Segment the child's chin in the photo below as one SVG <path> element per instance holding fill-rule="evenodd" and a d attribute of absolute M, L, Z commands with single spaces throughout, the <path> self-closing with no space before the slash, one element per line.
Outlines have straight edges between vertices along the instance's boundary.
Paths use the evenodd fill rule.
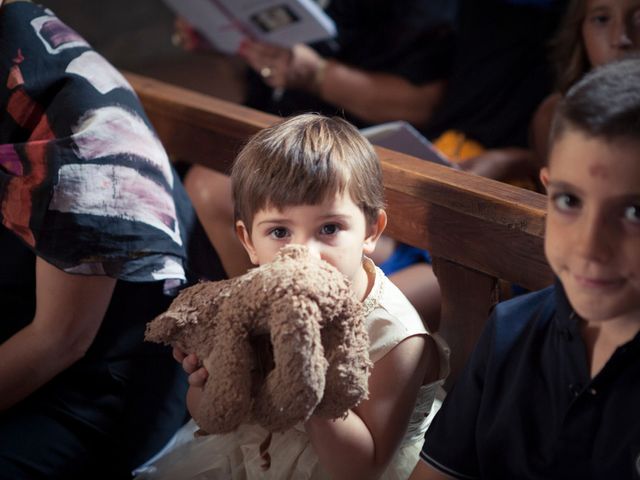
<path fill-rule="evenodd" d="M 612 295 L 593 295 L 588 292 L 574 293 L 573 295 L 567 291 L 567 295 L 574 310 L 582 319 L 588 322 L 601 322 L 614 319 L 624 315 L 632 309 L 633 305 L 628 305 L 620 295 L 610 294 Z M 635 308 L 640 310 L 640 304 Z"/>

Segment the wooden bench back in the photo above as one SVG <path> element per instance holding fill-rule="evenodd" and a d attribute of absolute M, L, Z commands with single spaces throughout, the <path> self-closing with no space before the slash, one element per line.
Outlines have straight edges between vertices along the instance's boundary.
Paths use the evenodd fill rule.
<path fill-rule="evenodd" d="M 442 311 L 439 330 L 452 348 L 452 378 L 456 377 L 475 344 L 492 307 L 499 299 L 499 280 L 510 282 L 531 290 L 539 289 L 552 283 L 552 275 L 543 254 L 545 199 L 542 195 L 431 163 L 387 149 L 376 148 L 382 164 L 387 201 L 389 221 L 387 233 L 398 240 L 430 251 L 442 293 Z M 226 172 L 240 147 L 251 134 L 277 121 L 277 117 L 138 75 L 127 74 L 128 79 L 140 97 L 147 113 L 168 152 L 172 157 Z"/>

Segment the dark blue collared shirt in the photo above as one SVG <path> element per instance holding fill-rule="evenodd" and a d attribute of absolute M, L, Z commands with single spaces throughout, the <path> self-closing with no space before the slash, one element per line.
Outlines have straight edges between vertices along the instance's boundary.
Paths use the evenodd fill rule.
<path fill-rule="evenodd" d="M 586 348 L 579 332 L 579 319 L 573 312 L 560 284 L 505 302 L 496 307 L 470 360 L 427 433 L 421 457 L 436 468 L 457 478 L 516 479 L 640 479 L 640 334 L 617 350 L 598 374 L 590 379 Z"/>

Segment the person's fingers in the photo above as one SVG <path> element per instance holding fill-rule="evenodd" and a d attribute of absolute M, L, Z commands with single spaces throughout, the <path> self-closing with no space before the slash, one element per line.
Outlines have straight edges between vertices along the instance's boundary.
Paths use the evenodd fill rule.
<path fill-rule="evenodd" d="M 191 50 L 193 46 L 191 40 L 194 31 L 192 26 L 182 17 L 177 17 L 174 21 L 174 31 L 171 38 L 172 42 L 174 46 L 182 48 L 186 50 Z"/>
<path fill-rule="evenodd" d="M 290 50 L 288 49 L 247 39 L 242 44 L 239 50 L 240 55 L 254 71 L 261 75 L 265 83 L 273 87 L 286 87 L 287 71 L 290 62 L 291 54 Z"/>
<path fill-rule="evenodd" d="M 195 354 L 189 354 L 183 359 L 182 364 L 184 370 L 189 374 L 191 374 L 197 370 L 202 366 L 199 360 Z"/>
<path fill-rule="evenodd" d="M 172 353 L 173 357 L 178 363 L 182 363 L 186 356 L 186 355 L 187 354 L 177 347 L 173 347 Z"/>
<path fill-rule="evenodd" d="M 212 48 L 208 41 L 187 21 L 181 17 L 177 17 L 174 21 L 174 31 L 171 38 L 171 41 L 174 46 L 182 48 L 186 51 L 207 50 Z"/>
<path fill-rule="evenodd" d="M 279 58 L 287 55 L 288 49 L 269 44 L 258 42 L 254 42 L 254 46 L 256 54 L 265 59 L 276 60 Z"/>
<path fill-rule="evenodd" d="M 174 27 L 179 30 L 184 30 L 192 28 L 190 24 L 187 20 L 180 16 L 177 16 L 174 21 Z"/>
<path fill-rule="evenodd" d="M 260 50 L 258 47 L 258 43 L 252 40 L 247 38 L 242 41 L 238 50 L 238 54 L 253 67 L 261 59 L 261 55 Z"/>
<path fill-rule="evenodd" d="M 259 49 L 248 47 L 244 52 L 243 56 L 249 65 L 255 70 L 259 72 L 262 68 L 267 67 L 273 66 L 274 61 L 273 57 L 269 55 L 265 55 L 264 52 Z"/>
<path fill-rule="evenodd" d="M 206 369 L 200 368 L 195 371 L 189 375 L 188 380 L 189 385 L 193 387 L 200 387 L 200 388 L 204 386 L 208 377 L 208 373 Z"/>

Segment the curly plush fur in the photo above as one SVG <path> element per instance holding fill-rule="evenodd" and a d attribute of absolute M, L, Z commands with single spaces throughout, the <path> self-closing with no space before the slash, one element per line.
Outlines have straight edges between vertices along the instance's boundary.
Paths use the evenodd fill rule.
<path fill-rule="evenodd" d="M 181 292 L 166 312 L 147 325 L 146 340 L 170 344 L 199 356 L 210 375 L 204 389 L 202 400 L 193 415 L 200 428 L 209 433 L 222 433 L 232 431 L 241 423 L 258 423 L 271 432 L 283 431 L 308 418 L 313 412 L 328 418 L 339 418 L 368 395 L 368 377 L 372 366 L 368 354 L 368 341 L 361 304 L 354 296 L 347 279 L 328 263 L 312 258 L 305 247 L 291 245 L 283 248 L 274 261 L 233 279 L 198 284 Z M 271 363 L 275 365 L 265 376 L 255 375 L 259 367 L 254 346 L 256 337 L 269 334 L 273 355 Z"/>

